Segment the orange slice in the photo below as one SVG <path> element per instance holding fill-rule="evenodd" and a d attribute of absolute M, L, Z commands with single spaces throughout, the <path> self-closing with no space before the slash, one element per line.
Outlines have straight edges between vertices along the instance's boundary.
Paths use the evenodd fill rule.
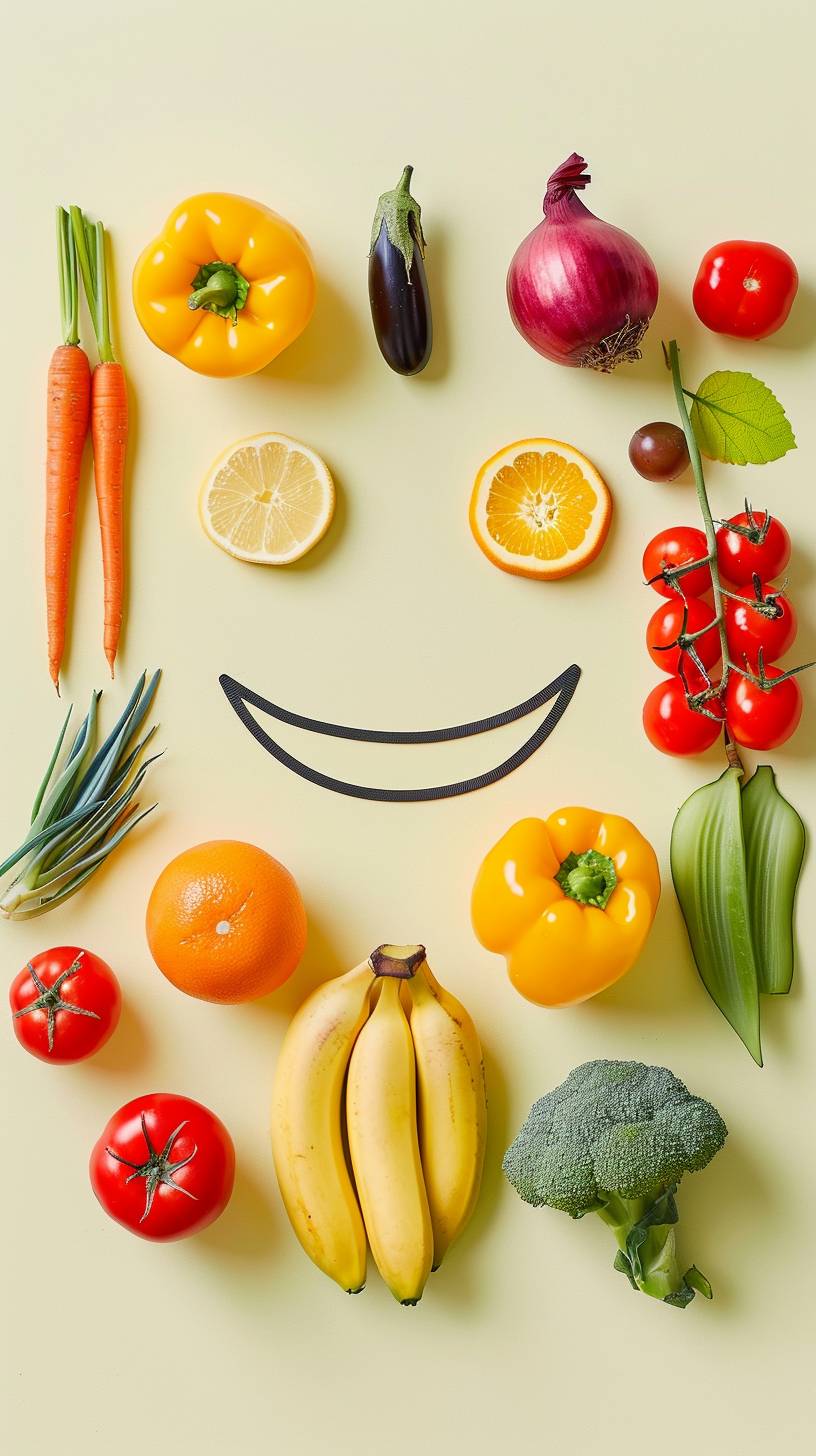
<path fill-rule="evenodd" d="M 612 499 L 605 482 L 588 459 L 570 445 L 545 438 L 533 438 L 507 445 L 482 466 L 476 478 L 470 506 L 470 525 L 478 545 L 493 564 L 510 573 L 545 580 L 557 579 L 579 571 L 598 555 L 607 536 L 612 512 Z"/>

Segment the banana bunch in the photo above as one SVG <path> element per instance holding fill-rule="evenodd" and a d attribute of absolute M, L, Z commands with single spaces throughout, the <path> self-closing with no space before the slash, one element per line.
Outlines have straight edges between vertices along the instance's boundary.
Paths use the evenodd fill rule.
<path fill-rule="evenodd" d="M 383 1279 L 401 1304 L 417 1304 L 428 1277 L 466 1225 L 478 1199 L 486 1140 L 486 1104 L 481 1046 L 473 1023 L 465 1008 L 436 981 L 426 961 L 424 947 L 382 945 L 363 964 L 317 988 L 298 1011 L 287 1032 L 276 1071 L 272 1115 L 273 1156 L 282 1197 L 293 1228 L 310 1259 L 348 1292 L 359 1292 L 365 1285 L 368 1244 Z"/>

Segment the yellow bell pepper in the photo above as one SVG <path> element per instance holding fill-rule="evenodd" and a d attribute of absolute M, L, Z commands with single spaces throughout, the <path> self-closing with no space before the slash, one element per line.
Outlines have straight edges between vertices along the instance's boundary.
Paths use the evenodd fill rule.
<path fill-rule="evenodd" d="M 568 807 L 554 813 L 546 820 L 529 818 L 516 822 L 489 852 L 478 873 L 472 897 L 472 919 L 478 940 L 487 948 L 505 955 L 511 982 L 524 997 L 540 1005 L 564 1006 L 585 1000 L 614 983 L 635 963 L 651 927 L 660 895 L 660 876 L 656 856 L 650 844 L 627 819 L 584 808 Z"/>
<path fill-rule="evenodd" d="M 221 377 L 246 375 L 263 368 L 304 331 L 314 309 L 315 274 L 307 242 L 291 224 L 261 204 L 227 193 L 205 193 L 186 199 L 171 214 L 158 237 L 149 244 L 136 263 L 132 282 L 135 311 L 145 332 L 158 347 L 199 373 Z"/>

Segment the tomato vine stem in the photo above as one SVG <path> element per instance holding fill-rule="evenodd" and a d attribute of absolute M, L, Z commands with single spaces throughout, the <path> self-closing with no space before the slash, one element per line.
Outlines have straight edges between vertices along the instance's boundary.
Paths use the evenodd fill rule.
<path fill-rule="evenodd" d="M 700 452 L 687 409 L 680 369 L 679 349 L 675 339 L 669 343 L 669 362 L 677 406 L 691 461 L 698 501 L 703 519 L 708 552 L 708 561 L 711 575 L 716 623 L 720 639 L 723 665 L 723 674 L 720 692 L 724 691 L 730 669 L 733 664 L 729 660 L 722 589 L 718 570 L 715 527 L 708 498 Z"/>

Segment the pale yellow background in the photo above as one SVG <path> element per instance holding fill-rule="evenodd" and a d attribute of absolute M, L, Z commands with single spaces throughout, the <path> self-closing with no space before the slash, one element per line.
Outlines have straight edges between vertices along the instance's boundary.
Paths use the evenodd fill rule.
<path fill-rule="evenodd" d="M 52 1071 L 21 1053 L 6 1025 L 3 1049 L 3 1419 L 9 1456 L 248 1452 L 405 1452 L 787 1450 L 812 1432 L 813 1284 L 813 956 L 803 953 L 793 995 L 763 1008 L 767 1067 L 758 1071 L 697 983 L 669 884 L 640 965 L 616 990 L 571 1013 L 541 1012 L 520 1000 L 469 930 L 468 891 L 481 855 L 514 818 L 577 801 L 628 814 L 657 846 L 664 872 L 674 809 L 721 761 L 667 761 L 644 742 L 639 708 L 656 675 L 641 642 L 656 597 L 639 586 L 641 548 L 656 528 L 696 518 L 692 486 L 650 487 L 629 469 L 626 442 L 639 423 L 673 414 L 659 338 L 679 336 L 690 385 L 713 367 L 754 367 L 786 403 L 801 449 L 766 470 L 709 470 L 716 509 L 738 510 L 745 491 L 778 511 L 796 536 L 790 583 L 804 614 L 797 656 L 814 657 L 813 396 L 812 10 L 807 0 L 553 5 L 538 3 L 296 3 L 74 3 L 19 7 L 3 23 L 3 605 L 2 850 L 17 841 L 61 715 L 47 677 L 41 571 L 44 376 L 58 326 L 52 206 L 76 200 L 109 223 L 116 265 L 116 329 L 133 390 L 130 613 L 110 715 L 144 664 L 166 669 L 158 706 L 166 755 L 149 780 L 161 809 L 81 896 L 43 921 L 0 929 L 5 980 L 35 951 L 66 941 L 89 945 L 117 967 L 127 998 L 121 1031 L 87 1067 Z M 309 985 L 350 966 L 386 938 L 424 939 L 439 976 L 467 1001 L 484 1035 L 490 1090 L 490 1146 L 483 1198 L 473 1225 L 416 1310 L 399 1309 L 373 1273 L 363 1298 L 347 1300 L 301 1254 L 280 1207 L 267 1144 L 267 1107 L 276 1054 L 290 1015 Z M 612 1266 L 608 1231 L 522 1206 L 500 1177 L 500 1155 L 535 1097 L 593 1055 L 663 1061 L 720 1107 L 732 1131 L 725 1153 L 681 1188 L 682 1249 L 710 1275 L 717 1297 L 680 1313 L 633 1295 Z M 294 220 L 314 245 L 321 298 L 310 331 L 267 374 L 238 382 L 205 381 L 158 353 L 139 331 L 129 300 L 134 257 L 180 198 L 209 186 L 258 197 Z M 490 791 L 443 805 L 366 805 L 318 791 L 277 767 L 236 722 L 216 683 L 224 669 L 294 709 L 373 727 L 431 726 L 494 712 L 530 694 L 574 659 L 585 672 L 564 724 L 528 766 Z M 547 174 L 575 147 L 592 163 L 591 206 L 644 241 L 658 264 L 663 292 L 642 365 L 608 378 L 557 369 L 524 347 L 506 315 L 503 274 L 516 243 L 537 221 Z M 224 1010 L 182 998 L 152 967 L 143 936 L 144 905 L 157 872 L 177 850 L 212 836 L 240 836 L 266 846 L 295 872 L 309 909 L 311 946 L 300 972 L 281 994 L 263 1004 Z M 197 1096 L 221 1113 L 235 1136 L 240 1166 L 233 1204 L 216 1227 L 188 1243 L 151 1247 L 107 1221 L 89 1191 L 86 1156 L 111 1111 L 137 1093 L 159 1088 Z M 567 438 L 593 458 L 615 492 L 616 522 L 599 564 L 562 585 L 528 584 L 495 571 L 472 545 L 465 513 L 475 468 L 502 443 L 531 433 Z M 232 562 L 207 542 L 196 523 L 196 486 L 209 461 L 232 439 L 269 428 L 305 438 L 326 457 L 339 482 L 340 506 L 330 537 L 298 568 L 276 573 Z M 392 376 L 378 357 L 368 318 L 365 257 L 374 202 L 410 159 L 425 217 L 437 336 L 431 367 L 416 381 Z M 690 280 L 707 245 L 729 235 L 773 238 L 802 263 L 803 288 L 788 329 L 762 347 L 719 340 L 699 327 L 690 308 Z M 284 735 L 320 767 L 371 782 L 432 783 L 489 767 L 527 735 L 525 723 L 492 738 L 444 749 L 374 750 Z M 104 679 L 96 511 L 87 480 L 66 696 L 81 704 Z M 774 759 L 782 788 L 815 821 L 811 776 L 816 681 L 807 680 L 805 727 Z M 807 952 L 814 936 L 812 862 L 798 907 L 799 945 Z"/>

